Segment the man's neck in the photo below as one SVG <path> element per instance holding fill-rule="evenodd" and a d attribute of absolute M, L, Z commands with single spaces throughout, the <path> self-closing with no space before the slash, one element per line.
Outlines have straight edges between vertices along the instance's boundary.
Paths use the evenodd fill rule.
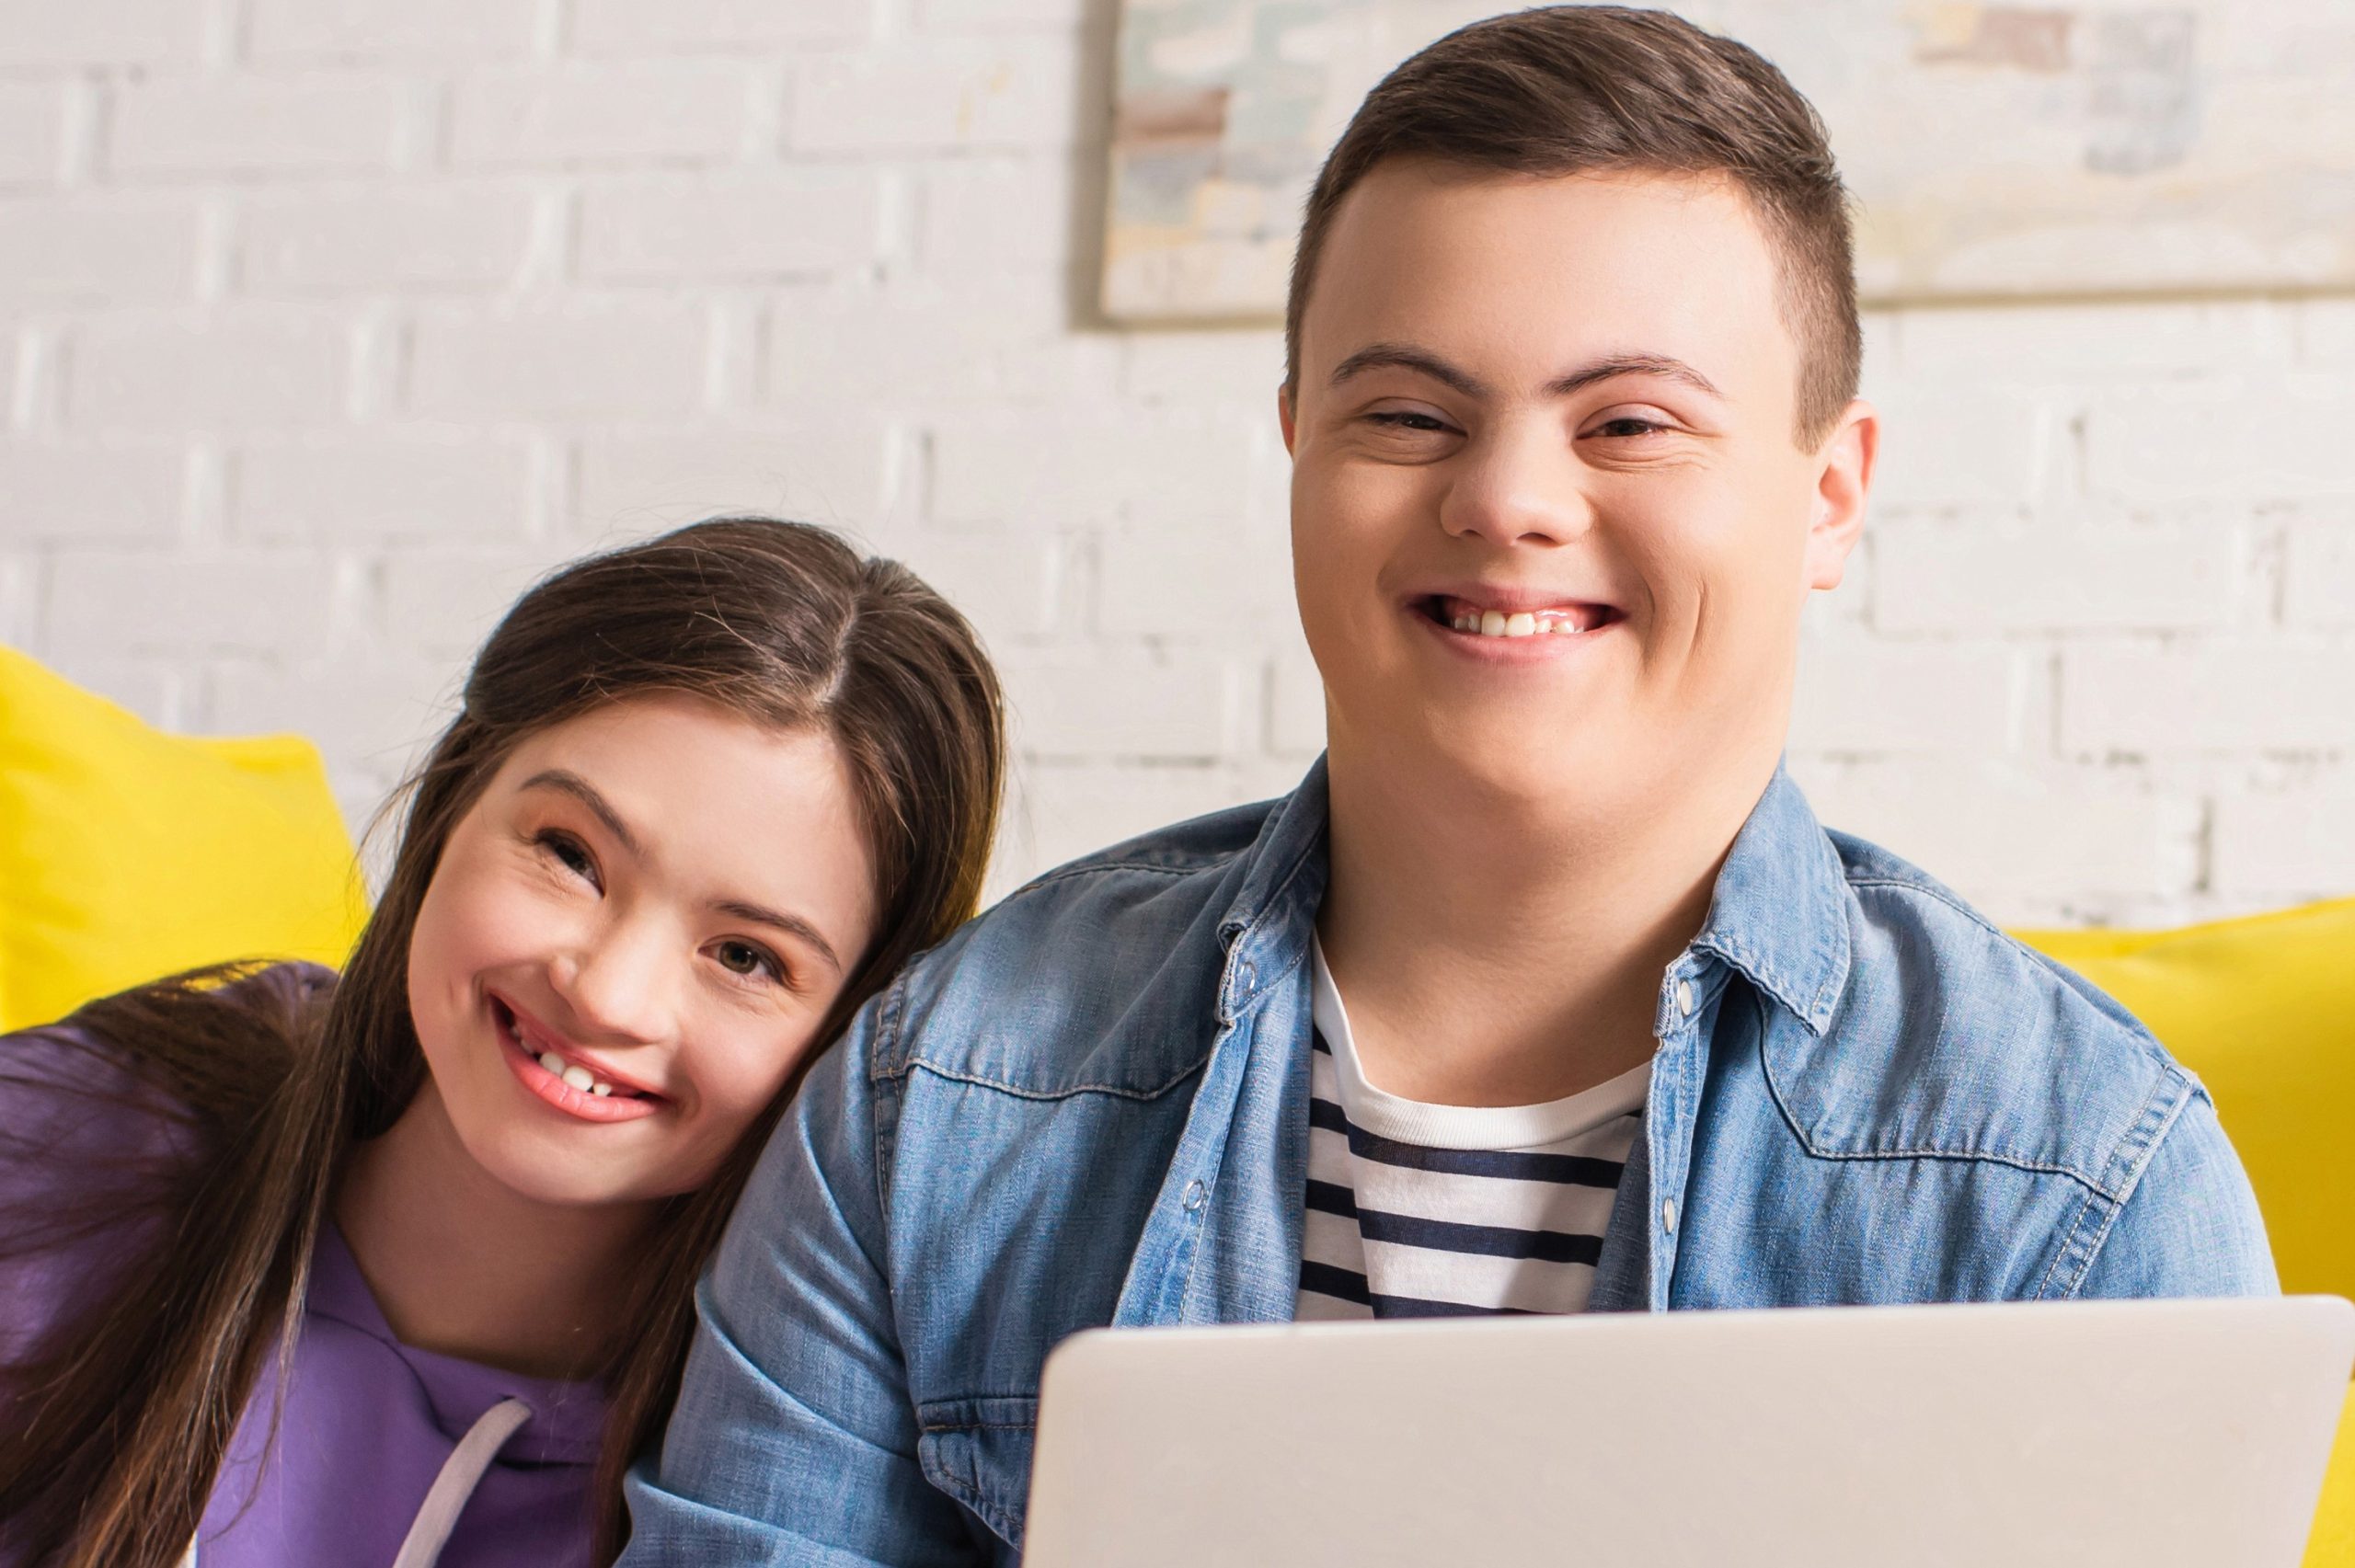
<path fill-rule="evenodd" d="M 1327 962 L 1349 1008 L 1353 1039 L 1371 1082 L 1387 1092 L 1430 1103 L 1487 1105 L 1539 1103 L 1583 1091 L 1648 1060 L 1662 973 L 1702 927 L 1725 854 L 1772 775 L 1773 757 L 1751 777 L 1646 800 L 1638 809 L 1599 811 L 1580 797 L 1520 798 L 1468 777 L 1443 759 L 1409 763 L 1357 755 L 1338 737 L 1329 757 L 1332 871 L 1317 927 Z"/>
<path fill-rule="evenodd" d="M 629 1253 L 642 1241 L 651 1205 L 561 1205 L 532 1199 L 498 1181 L 467 1153 L 430 1082 L 390 1130 L 353 1150 L 335 1199 L 335 1218 L 389 1326 L 403 1344 L 533 1376 L 580 1379 L 601 1364 L 621 1327 L 615 1311 Z"/>

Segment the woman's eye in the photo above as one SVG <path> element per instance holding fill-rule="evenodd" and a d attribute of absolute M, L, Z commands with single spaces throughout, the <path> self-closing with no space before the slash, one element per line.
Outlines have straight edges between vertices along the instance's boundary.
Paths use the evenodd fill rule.
<path fill-rule="evenodd" d="M 718 944 L 715 954 L 722 967 L 740 976 L 748 977 L 764 973 L 782 980 L 782 967 L 773 956 L 755 944 L 729 939 Z"/>
<path fill-rule="evenodd" d="M 596 879 L 595 863 L 582 844 L 569 834 L 548 830 L 537 835 L 535 841 L 569 872 L 593 883 Z"/>

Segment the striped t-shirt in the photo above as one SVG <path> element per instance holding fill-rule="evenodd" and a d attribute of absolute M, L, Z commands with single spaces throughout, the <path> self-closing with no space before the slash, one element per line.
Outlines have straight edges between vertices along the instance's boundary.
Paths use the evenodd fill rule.
<path fill-rule="evenodd" d="M 1308 1179 L 1296 1321 L 1582 1311 L 1626 1160 L 1638 1132 L 1650 1070 L 1648 1063 L 1568 1098 L 1529 1106 L 1470 1107 L 1425 1104 L 1389 1094 L 1365 1082 L 1352 1042 L 1347 1016 L 1320 950 L 1315 953 Z"/>

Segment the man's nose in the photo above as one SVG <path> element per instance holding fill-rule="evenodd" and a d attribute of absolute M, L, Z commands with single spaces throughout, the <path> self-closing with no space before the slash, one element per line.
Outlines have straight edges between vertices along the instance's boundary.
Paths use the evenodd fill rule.
<path fill-rule="evenodd" d="M 1581 486 L 1582 474 L 1565 430 L 1551 421 L 1531 420 L 1500 426 L 1482 434 L 1459 459 L 1460 467 L 1442 501 L 1440 521 L 1451 535 L 1478 537 L 1500 547 L 1567 544 L 1583 533 L 1592 523 L 1591 505 Z"/>

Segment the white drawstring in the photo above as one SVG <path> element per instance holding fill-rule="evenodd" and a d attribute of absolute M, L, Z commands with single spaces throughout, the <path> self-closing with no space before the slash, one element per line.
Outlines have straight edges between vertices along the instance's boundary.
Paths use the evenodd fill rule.
<path fill-rule="evenodd" d="M 453 1449 L 422 1502 L 393 1564 L 393 1568 L 433 1568 L 463 1509 L 503 1444 L 533 1415 L 530 1407 L 519 1399 L 510 1397 L 484 1413 Z"/>

